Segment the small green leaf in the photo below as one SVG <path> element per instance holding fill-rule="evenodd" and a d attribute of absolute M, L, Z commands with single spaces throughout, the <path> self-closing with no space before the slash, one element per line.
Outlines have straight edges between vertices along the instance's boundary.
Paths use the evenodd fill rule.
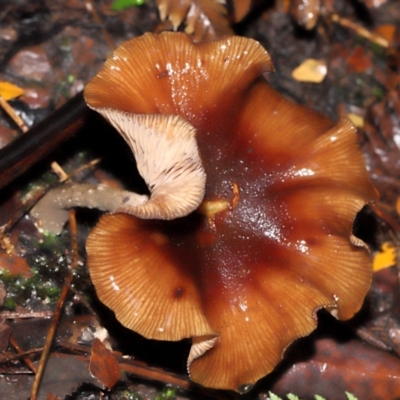
<path fill-rule="evenodd" d="M 123 10 L 131 7 L 135 7 L 143 5 L 145 2 L 145 0 L 114 0 L 113 4 L 112 5 L 112 10 L 117 11 Z"/>
<path fill-rule="evenodd" d="M 325 400 L 325 398 L 317 394 L 313 397 L 315 397 L 315 400 Z"/>
<path fill-rule="evenodd" d="M 269 396 L 270 400 L 282 400 L 280 397 L 275 394 L 271 392 L 269 392 Z"/>
<path fill-rule="evenodd" d="M 291 393 L 287 394 L 287 396 L 288 400 L 300 400 L 299 397 Z"/>
<path fill-rule="evenodd" d="M 350 393 L 346 391 L 346 393 L 345 391 L 348 400 L 358 400 L 357 397 Z"/>

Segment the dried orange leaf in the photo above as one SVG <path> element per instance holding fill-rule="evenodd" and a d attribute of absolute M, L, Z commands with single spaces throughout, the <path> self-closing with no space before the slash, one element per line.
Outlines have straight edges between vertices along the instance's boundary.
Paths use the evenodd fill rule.
<path fill-rule="evenodd" d="M 5 251 L 0 251 L 0 269 L 6 270 L 8 274 L 13 275 L 17 275 L 21 274 L 23 277 L 28 278 L 33 275 L 31 270 L 29 266 L 24 258 L 12 253 L 8 255 Z"/>
<path fill-rule="evenodd" d="M 379 35 L 388 41 L 389 43 L 392 42 L 396 28 L 395 25 L 389 24 L 385 24 L 377 27 L 374 31 L 375 34 Z"/>
<path fill-rule="evenodd" d="M 202 40 L 212 40 L 233 33 L 229 25 L 225 3 L 218 0 L 156 0 L 157 5 L 161 21 L 169 20 L 174 30 L 178 30 L 182 23 L 185 27 L 185 32 L 193 37 L 194 41 L 198 42 Z"/>
<path fill-rule="evenodd" d="M 355 340 L 335 341 L 330 338 L 318 339 L 312 343 L 313 353 L 311 357 L 301 359 L 292 365 L 270 386 L 270 390 L 284 398 L 288 392 L 295 393 L 301 399 L 315 399 L 315 392 L 326 399 L 345 399 L 345 391 L 351 393 L 360 400 L 365 399 L 399 399 L 400 393 L 400 359 L 392 354 L 375 348 L 367 344 Z"/>
<path fill-rule="evenodd" d="M 24 90 L 21 88 L 8 82 L 2 81 L 0 81 L 0 94 L 6 101 L 11 100 L 24 94 Z"/>
<path fill-rule="evenodd" d="M 234 11 L 235 17 L 235 21 L 238 22 L 242 20 L 246 15 L 249 11 L 251 6 L 251 0 L 233 0 Z"/>
<path fill-rule="evenodd" d="M 62 400 L 57 396 L 53 395 L 52 393 L 48 393 L 47 395 L 47 399 L 45 400 Z"/>
<path fill-rule="evenodd" d="M 359 46 L 352 51 L 350 55 L 347 59 L 347 64 L 350 72 L 364 72 L 371 69 L 373 67 L 371 57 L 366 50 L 365 47 Z"/>
<path fill-rule="evenodd" d="M 348 113 L 347 116 L 352 123 L 358 128 L 359 128 L 363 127 L 364 123 L 364 119 L 360 116 L 356 114 L 352 113 Z"/>
<path fill-rule="evenodd" d="M 91 358 L 90 359 L 89 370 L 93 377 L 94 377 L 103 385 L 110 390 L 118 381 L 121 373 L 119 365 L 115 357 L 105 346 L 97 337 L 93 341 Z"/>
<path fill-rule="evenodd" d="M 387 242 L 383 243 L 379 251 L 374 255 L 373 262 L 373 269 L 375 272 L 380 270 L 386 268 L 390 267 L 396 264 L 396 248 L 391 243 Z"/>
<path fill-rule="evenodd" d="M 327 73 L 327 68 L 326 61 L 322 60 L 311 59 L 307 59 L 303 62 L 296 68 L 292 72 L 292 77 L 296 80 L 300 82 L 321 83 L 324 79 Z"/>

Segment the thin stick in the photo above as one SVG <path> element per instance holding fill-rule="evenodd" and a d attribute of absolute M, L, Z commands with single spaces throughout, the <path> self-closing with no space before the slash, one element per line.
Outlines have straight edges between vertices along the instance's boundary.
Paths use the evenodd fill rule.
<path fill-rule="evenodd" d="M 53 161 L 51 164 L 51 168 L 55 174 L 59 177 L 59 181 L 67 180 L 69 179 L 68 175 L 56 161 Z"/>
<path fill-rule="evenodd" d="M 18 353 L 19 355 L 24 353 L 23 349 L 22 349 L 12 336 L 10 336 L 9 341 L 10 343 L 15 349 Z M 26 363 L 33 373 L 36 373 L 37 371 L 35 366 L 32 361 L 28 356 L 24 356 L 23 359 L 25 363 Z"/>
<path fill-rule="evenodd" d="M 42 352 L 43 350 L 43 348 L 34 348 L 29 350 L 18 354 L 8 355 L 10 354 L 5 354 L 5 357 L 1 359 L 0 360 L 0 364 L 7 363 L 11 361 L 18 360 L 19 360 L 26 357 L 26 356 L 38 354 Z"/>
<path fill-rule="evenodd" d="M 139 365 L 139 363 L 132 361 L 133 363 L 119 362 L 120 369 L 126 372 L 131 373 L 144 379 L 157 381 L 178 386 L 183 389 L 188 390 L 195 391 L 201 393 L 203 396 L 212 397 L 216 399 L 226 399 L 234 398 L 227 393 L 222 395 L 217 391 L 211 389 L 207 389 L 195 383 L 190 382 L 188 379 L 185 379 L 177 375 L 153 368 L 143 365 Z"/>
<path fill-rule="evenodd" d="M 4 312 L 0 312 L 0 318 L 11 319 L 19 319 L 38 318 L 49 318 L 53 316 L 53 312 L 51 311 L 31 312 L 18 312 L 2 311 Z"/>
<path fill-rule="evenodd" d="M 46 338 L 42 353 L 33 385 L 31 391 L 31 400 L 37 400 L 37 397 L 41 381 L 50 351 L 51 347 L 63 309 L 64 303 L 68 294 L 70 285 L 72 284 L 73 278 L 72 274 L 66 278 L 65 282 L 54 312 L 54 316 Z M 71 267 L 73 269 L 77 268 L 78 262 L 77 230 L 75 214 L 75 210 L 71 210 L 69 214 L 70 216 L 70 227 L 72 238 L 72 253 L 73 257 Z"/>
<path fill-rule="evenodd" d="M 169 373 L 160 370 L 156 370 L 149 367 L 138 365 L 134 365 L 126 363 L 119 363 L 120 368 L 125 371 L 149 380 L 153 380 L 165 383 L 169 383 L 180 387 L 187 390 L 191 388 L 192 385 L 190 381 Z"/>
<path fill-rule="evenodd" d="M 101 158 L 97 158 L 97 159 L 92 160 L 78 168 L 73 171 L 64 178 L 62 179 L 60 179 L 60 184 L 61 183 L 69 179 L 73 176 L 87 169 L 92 168 L 96 165 L 101 161 Z"/>
<path fill-rule="evenodd" d="M 77 230 L 76 213 L 75 209 L 71 209 L 70 211 L 69 209 L 69 225 L 71 236 L 71 248 L 72 256 L 71 269 L 74 270 L 77 268 L 79 261 L 78 245 L 77 234 Z"/>
<path fill-rule="evenodd" d="M 358 24 L 346 18 L 341 17 L 336 14 L 332 14 L 331 18 L 333 22 L 337 23 L 342 26 L 354 31 L 355 33 L 364 38 L 385 48 L 388 48 L 390 44 L 388 40 L 387 40 L 381 36 L 369 31 L 365 28 Z"/>
<path fill-rule="evenodd" d="M 35 193 L 33 197 L 29 198 L 29 200 L 23 203 L 23 207 L 16 212 L 3 226 L 0 226 L 0 241 L 6 233 L 10 231 L 15 224 L 45 195 L 50 190 L 56 186 L 54 185 L 49 185 L 38 189 Z M 96 159 L 92 160 L 76 169 L 69 174 L 63 173 L 65 174 L 64 178 L 59 180 L 59 183 L 62 183 L 71 178 L 75 175 L 87 169 L 92 168 L 100 162 L 101 158 Z M 57 162 L 58 168 L 62 169 Z M 29 318 L 28 317 L 23 318 Z"/>
<path fill-rule="evenodd" d="M 115 48 L 115 46 L 111 38 L 111 37 L 105 29 L 104 30 L 104 25 L 94 5 L 92 0 L 89 0 L 85 1 L 85 6 L 87 10 L 88 11 L 93 15 L 94 19 L 101 27 L 101 29 L 108 47 L 109 47 L 110 51 L 113 51 Z"/>
<path fill-rule="evenodd" d="M 2 96 L 0 94 L 0 105 L 3 109 L 15 123 L 23 133 L 26 133 L 29 129 L 27 125 L 25 123 L 20 117 Z"/>
<path fill-rule="evenodd" d="M 63 309 L 63 306 L 69 290 L 69 286 L 73 279 L 73 275 L 70 275 L 65 281 L 65 282 L 55 309 L 53 319 L 47 335 L 43 350 L 38 366 L 34 381 L 32 386 L 31 393 L 31 400 L 37 400 L 37 398 L 41 380 L 43 376 L 44 371 L 50 351 L 50 350 Z"/>

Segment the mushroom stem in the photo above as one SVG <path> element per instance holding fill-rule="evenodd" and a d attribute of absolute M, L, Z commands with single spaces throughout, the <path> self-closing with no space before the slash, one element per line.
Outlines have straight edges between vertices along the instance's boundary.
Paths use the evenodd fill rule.
<path fill-rule="evenodd" d="M 68 218 L 68 208 L 79 207 L 96 208 L 103 211 L 116 212 L 121 208 L 130 207 L 135 207 L 145 204 L 149 198 L 147 195 L 140 195 L 136 193 L 124 190 L 120 190 L 103 185 L 79 184 L 74 184 L 64 185 L 54 189 L 45 195 L 35 206 L 31 211 L 31 215 L 40 220 L 41 229 L 48 231 L 54 234 L 59 234 Z"/>

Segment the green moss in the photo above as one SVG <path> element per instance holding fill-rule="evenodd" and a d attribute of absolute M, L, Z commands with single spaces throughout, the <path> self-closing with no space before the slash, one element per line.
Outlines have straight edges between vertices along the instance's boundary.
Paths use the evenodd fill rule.
<path fill-rule="evenodd" d="M 118 11 L 130 8 L 131 7 L 135 7 L 142 6 L 145 2 L 145 0 L 114 0 L 113 4 L 112 5 L 112 10 L 117 11 Z"/>
<path fill-rule="evenodd" d="M 155 400 L 171 400 L 175 399 L 176 395 L 176 389 L 172 388 L 164 388 L 162 392 L 157 396 Z"/>
<path fill-rule="evenodd" d="M 57 301 L 62 286 L 66 277 L 70 274 L 69 265 L 69 261 L 65 253 L 65 249 L 69 247 L 69 237 L 67 233 L 59 236 L 51 235 L 44 236 L 43 240 L 34 242 L 26 257 L 28 265 L 31 267 L 32 276 L 27 278 L 20 275 L 12 275 L 6 270 L 0 270 L 0 280 L 4 283 L 7 295 L 4 304 L 4 308 L 11 310 L 17 305 L 24 306 L 30 300 L 38 300 L 47 303 L 52 303 Z"/>

